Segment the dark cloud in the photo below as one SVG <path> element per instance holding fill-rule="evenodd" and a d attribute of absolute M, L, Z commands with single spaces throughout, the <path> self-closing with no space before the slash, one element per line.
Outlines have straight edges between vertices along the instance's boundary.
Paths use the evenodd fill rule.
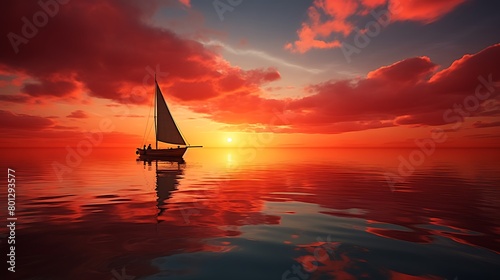
<path fill-rule="evenodd" d="M 95 97 L 113 100 L 119 103 L 148 104 L 151 97 L 155 70 L 163 88 L 178 99 L 188 101 L 204 100 L 229 93 L 238 92 L 253 92 L 260 84 L 270 82 L 280 78 L 276 69 L 243 70 L 232 66 L 217 53 L 205 47 L 199 42 L 181 37 L 171 31 L 150 25 L 147 21 L 158 8 L 158 1 L 129 1 L 107 0 L 71 1 L 54 9 L 54 16 L 49 16 L 46 24 L 40 27 L 34 26 L 33 35 L 22 31 L 30 30 L 21 19 L 26 18 L 32 24 L 34 14 L 43 10 L 37 1 L 23 1 L 8 0 L 4 2 L 0 13 L 3 23 L 0 27 L 0 34 L 6 38 L 9 34 L 23 37 L 31 37 L 18 44 L 18 40 L 0 40 L 0 69 L 7 74 L 22 76 L 27 79 L 22 86 L 21 91 L 24 95 L 14 96 L 1 95 L 0 100 L 14 102 L 24 102 L 33 98 L 64 98 L 71 100 L 85 93 Z"/>
<path fill-rule="evenodd" d="M 88 114 L 81 110 L 77 110 L 70 113 L 70 114 L 65 117 L 69 118 L 87 118 L 89 117 Z"/>

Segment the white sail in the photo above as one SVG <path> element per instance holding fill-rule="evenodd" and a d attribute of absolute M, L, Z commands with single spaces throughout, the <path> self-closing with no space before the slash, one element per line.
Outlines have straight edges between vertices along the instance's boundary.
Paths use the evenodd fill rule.
<path fill-rule="evenodd" d="M 186 144 L 168 108 L 161 91 L 157 83 L 156 84 L 156 110 L 157 116 L 156 135 L 156 139 L 159 141 L 172 144 L 185 145 Z"/>

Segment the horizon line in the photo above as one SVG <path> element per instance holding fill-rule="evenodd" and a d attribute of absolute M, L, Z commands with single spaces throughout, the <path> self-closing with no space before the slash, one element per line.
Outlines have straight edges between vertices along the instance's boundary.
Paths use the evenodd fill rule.
<path fill-rule="evenodd" d="M 364 147 L 350 146 L 268 146 L 264 147 L 247 146 L 243 147 L 229 146 L 205 146 L 202 148 L 215 149 L 240 149 L 244 148 L 265 149 L 421 149 L 417 146 L 389 146 L 385 147 L 381 146 L 368 146 Z M 1 146 L 0 149 L 45 149 L 43 148 L 52 149 L 56 149 L 61 148 L 65 149 L 66 147 L 75 148 L 75 147 L 67 145 L 65 146 L 15 146 L 7 147 Z M 483 147 L 481 146 L 459 146 L 455 147 L 436 147 L 436 150 L 441 149 L 500 149 L 500 146 Z M 125 146 L 96 146 L 92 148 L 101 149 L 137 149 L 137 147 Z"/>

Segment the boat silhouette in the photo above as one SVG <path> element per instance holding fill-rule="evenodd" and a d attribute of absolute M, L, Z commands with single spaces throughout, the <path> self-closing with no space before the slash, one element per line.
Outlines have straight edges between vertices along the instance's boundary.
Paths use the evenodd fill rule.
<path fill-rule="evenodd" d="M 155 97 L 154 112 L 155 134 L 156 143 L 155 148 L 148 147 L 138 148 L 135 150 L 140 159 L 148 160 L 159 159 L 178 159 L 182 158 L 188 148 L 201 147 L 203 146 L 191 146 L 183 136 L 170 111 L 164 98 L 155 76 Z M 167 144 L 178 145 L 173 147 L 158 149 L 158 142 L 162 142 Z"/>

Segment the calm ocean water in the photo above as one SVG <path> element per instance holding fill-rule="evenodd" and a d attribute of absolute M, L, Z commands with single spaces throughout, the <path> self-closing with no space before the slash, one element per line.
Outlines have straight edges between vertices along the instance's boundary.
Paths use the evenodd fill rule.
<path fill-rule="evenodd" d="M 500 279 L 500 150 L 439 150 L 411 165 L 411 150 L 329 149 L 203 149 L 188 150 L 183 163 L 137 161 L 133 149 L 95 149 L 88 155 L 73 159 L 64 149 L 1 150 L 1 164 L 4 184 L 0 193 L 2 230 L 1 248 L 2 266 L 1 279 L 148 279 L 432 279 Z M 15 169 L 16 183 L 15 273 L 7 271 L 6 256 L 10 249 L 7 244 L 7 167 Z"/>

